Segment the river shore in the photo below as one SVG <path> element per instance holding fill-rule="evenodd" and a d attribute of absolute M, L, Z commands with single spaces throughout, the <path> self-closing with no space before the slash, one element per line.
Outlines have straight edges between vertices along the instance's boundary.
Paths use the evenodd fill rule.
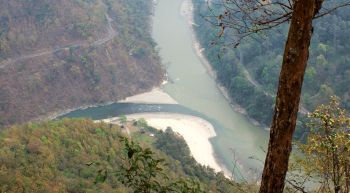
<path fill-rule="evenodd" d="M 223 131 L 217 130 L 220 140 L 220 144 L 214 142 L 215 146 L 210 147 L 221 148 L 217 154 L 220 159 L 216 159 L 216 162 L 221 162 L 230 167 L 231 161 L 232 147 L 237 153 L 237 159 L 240 163 L 244 163 L 247 168 L 254 167 L 254 163 L 246 157 L 259 154 L 255 148 L 261 144 L 262 138 L 266 132 L 262 133 L 260 129 L 254 127 L 244 118 L 233 111 L 239 112 L 235 106 L 229 105 L 226 101 L 231 102 L 227 94 L 220 90 L 220 86 L 214 83 L 215 75 L 209 63 L 202 62 L 207 58 L 200 54 L 203 50 L 198 42 L 196 43 L 193 31 L 190 35 L 193 37 L 187 39 L 186 35 L 179 36 L 179 39 L 186 41 L 188 46 L 184 46 L 180 44 L 180 54 L 170 55 L 175 57 L 173 58 L 166 55 L 166 62 L 173 62 L 173 66 L 178 68 L 187 63 L 191 64 L 191 69 L 190 73 L 186 72 L 176 71 L 176 68 L 169 68 L 169 73 L 175 77 L 181 77 L 181 81 L 176 81 L 172 84 L 165 85 L 164 89 L 177 99 L 180 104 L 199 112 L 201 112 L 219 121 L 227 130 Z M 186 55 L 186 53 L 192 53 L 193 50 L 197 50 L 194 57 Z M 165 33 L 158 34 L 162 43 L 163 34 L 171 34 L 165 30 Z M 180 32 L 191 32 L 188 27 L 184 29 Z M 166 18 L 167 13 L 162 12 L 161 18 Z M 196 78 L 192 80 L 186 78 L 192 77 L 195 72 Z M 168 46 L 168 42 L 161 44 L 164 48 Z M 178 93 L 186 95 L 186 97 L 178 97 Z M 185 61 L 178 61 L 179 58 L 184 58 L 187 57 Z M 207 143 L 211 145 L 209 138 L 206 138 Z M 139 95 L 137 102 L 142 103 Z M 197 59 L 201 60 L 202 64 L 197 63 Z M 206 156 L 210 155 L 203 148 Z M 174 8 L 175 3 L 170 3 Z M 182 79 L 189 82 L 183 83 Z M 157 25 L 162 26 L 163 22 Z M 173 42 L 169 42 L 171 47 Z M 208 73 L 212 77 L 207 77 Z M 187 50 L 182 53 L 181 50 Z M 175 43 L 181 42 L 177 40 Z M 195 134 L 192 138 L 196 138 Z M 175 26 L 170 24 L 170 27 Z M 188 43 L 193 43 L 189 46 Z M 215 161 L 215 154 L 213 156 Z"/>
<path fill-rule="evenodd" d="M 212 125 L 207 121 L 201 118 L 193 116 L 181 114 L 173 113 L 168 113 L 162 112 L 160 113 L 141 113 L 126 115 L 126 116 L 129 121 L 136 120 L 143 118 L 147 121 L 148 125 L 149 125 L 157 129 L 160 129 L 164 131 L 169 127 L 175 132 L 182 136 L 188 145 L 192 155 L 197 162 L 203 165 L 209 166 L 217 172 L 223 171 L 226 176 L 229 177 L 231 173 L 218 163 L 211 142 L 210 144 L 210 139 L 216 136 L 216 133 Z M 104 122 L 115 124 L 119 122 L 117 117 L 100 120 Z"/>
<path fill-rule="evenodd" d="M 53 112 L 43 116 L 37 118 L 33 121 L 52 120 L 69 113 L 77 110 L 81 110 L 93 107 L 97 107 L 109 105 L 115 103 L 132 103 L 153 104 L 178 104 L 172 97 L 163 91 L 162 91 L 160 87 L 154 87 L 152 90 L 135 95 L 127 97 L 125 99 L 117 101 L 111 101 L 103 103 L 87 105 L 80 106 L 80 107 L 65 109 L 65 110 Z"/>
<path fill-rule="evenodd" d="M 261 123 L 260 123 L 256 120 L 248 116 L 246 109 L 242 107 L 234 101 L 231 98 L 226 88 L 218 83 L 216 80 L 217 75 L 215 71 L 212 67 L 205 55 L 204 56 L 203 51 L 206 49 L 201 46 L 201 45 L 196 36 L 196 33 L 193 26 L 194 26 L 198 25 L 194 22 L 193 9 L 193 5 L 192 0 L 184 0 L 182 5 L 181 8 L 181 13 L 187 20 L 188 25 L 192 35 L 192 41 L 193 49 L 201 62 L 206 69 L 209 76 L 210 75 L 217 83 L 217 88 L 228 102 L 233 110 L 247 117 L 248 120 L 254 125 L 259 127 L 263 127 Z M 269 128 L 264 128 L 265 130 L 269 130 Z"/>
<path fill-rule="evenodd" d="M 118 101 L 118 103 L 134 103 L 153 104 L 178 104 L 173 98 L 159 88 L 155 88 L 151 90 L 151 91 L 128 97 L 126 99 Z"/>

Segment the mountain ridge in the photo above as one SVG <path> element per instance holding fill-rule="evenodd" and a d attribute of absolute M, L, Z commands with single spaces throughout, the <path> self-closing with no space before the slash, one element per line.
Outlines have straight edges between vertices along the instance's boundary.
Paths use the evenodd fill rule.
<path fill-rule="evenodd" d="M 153 6 L 152 1 L 139 2 L 120 0 L 116 1 L 104 0 L 89 1 L 77 0 L 67 0 L 56 2 L 51 2 L 47 0 L 32 0 L 25 2 L 17 0 L 9 2 L 3 2 L 0 11 L 0 125 L 6 125 L 23 122 L 47 115 L 50 113 L 78 107 L 116 101 L 132 95 L 147 91 L 160 84 L 164 75 L 151 35 L 151 18 Z M 142 10 L 134 17 L 128 17 L 138 10 Z M 21 8 L 18 12 L 14 11 Z"/>

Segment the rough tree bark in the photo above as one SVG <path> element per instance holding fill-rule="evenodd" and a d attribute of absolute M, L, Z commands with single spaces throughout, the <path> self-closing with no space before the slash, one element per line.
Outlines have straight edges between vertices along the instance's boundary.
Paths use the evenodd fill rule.
<path fill-rule="evenodd" d="M 286 173 L 288 169 L 288 162 L 292 147 L 292 139 L 295 128 L 300 97 L 304 74 L 309 54 L 309 46 L 313 31 L 312 22 L 313 19 L 321 7 L 323 0 L 295 0 L 294 3 L 291 23 L 285 48 L 276 101 L 273 119 L 270 134 L 270 139 L 261 182 L 260 193 L 278 193 L 283 192 Z"/>

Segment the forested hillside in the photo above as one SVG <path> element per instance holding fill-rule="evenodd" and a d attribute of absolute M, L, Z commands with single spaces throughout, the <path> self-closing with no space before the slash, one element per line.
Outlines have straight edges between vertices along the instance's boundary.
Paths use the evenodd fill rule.
<path fill-rule="evenodd" d="M 214 26 L 205 20 L 208 19 L 215 22 L 215 18 L 210 17 L 212 13 L 208 10 L 208 5 L 199 0 L 194 0 L 194 5 L 195 29 L 197 37 L 201 44 L 205 48 L 204 53 L 217 73 L 217 81 L 227 89 L 232 99 L 241 106 L 246 109 L 248 115 L 264 125 L 268 127 L 271 121 L 274 102 L 274 98 L 276 94 L 278 80 L 287 32 L 287 25 L 282 26 L 278 29 L 255 35 L 240 42 L 237 48 L 235 48 L 234 37 L 229 33 L 225 33 L 220 39 L 218 36 L 220 28 Z M 350 110 L 350 90 L 348 86 L 350 83 L 350 56 L 348 52 L 350 43 L 346 35 L 350 33 L 350 12 L 346 9 L 340 9 L 327 16 L 320 18 L 315 21 L 314 33 L 310 49 L 310 54 L 308 67 L 305 75 L 303 88 L 301 112 L 304 114 L 308 111 L 313 111 L 317 105 L 327 102 L 330 96 L 334 94 L 340 97 L 343 105 L 346 109 Z M 213 12 L 215 13 L 215 7 L 212 3 Z"/>
<path fill-rule="evenodd" d="M 154 49 L 155 45 L 150 34 L 151 28 L 150 24 L 153 6 L 153 1 L 108 0 L 64 0 L 60 1 L 38 0 L 13 0 L 0 2 L 0 126 L 26 121 L 50 113 L 77 107 L 118 100 L 123 98 L 149 89 L 160 84 L 163 76 L 163 71 L 160 67 L 158 57 Z"/>
<path fill-rule="evenodd" d="M 237 192 L 238 188 L 251 192 L 254 186 L 238 185 L 226 179 L 222 173 L 214 173 L 213 169 L 199 165 L 193 158 L 183 138 L 169 129 L 165 132 L 161 132 L 142 124 L 143 132 L 138 132 L 132 135 L 141 135 L 140 139 L 151 138 L 149 144 L 141 140 L 141 146 L 134 140 L 138 137 L 127 140 L 119 126 L 100 123 L 94 123 L 90 120 L 73 120 L 65 119 L 63 120 L 13 126 L 0 132 L 0 192 L 80 192 L 119 192 L 123 193 L 132 192 L 140 192 L 136 188 L 146 188 L 153 192 L 159 192 L 154 190 L 159 187 L 178 187 L 173 191 L 169 190 L 165 192 L 197 192 L 201 189 L 205 192 Z M 153 186 L 143 186 L 142 181 Z M 155 137 L 149 137 L 149 132 L 154 133 Z M 135 165 L 131 165 L 137 160 Z"/>

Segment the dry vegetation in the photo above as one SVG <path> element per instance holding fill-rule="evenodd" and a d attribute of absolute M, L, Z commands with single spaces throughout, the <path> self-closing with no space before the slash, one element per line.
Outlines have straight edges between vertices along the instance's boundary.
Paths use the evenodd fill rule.
<path fill-rule="evenodd" d="M 152 11 L 152 1 L 139 2 L 120 0 L 116 1 L 106 0 L 85 1 L 81 0 L 64 0 L 60 1 L 38 0 L 23 1 L 15 0 L 0 2 L 0 125 L 6 125 L 30 120 L 49 113 L 82 106 L 118 100 L 130 95 L 145 91 L 159 84 L 163 75 L 150 33 L 150 18 Z"/>

